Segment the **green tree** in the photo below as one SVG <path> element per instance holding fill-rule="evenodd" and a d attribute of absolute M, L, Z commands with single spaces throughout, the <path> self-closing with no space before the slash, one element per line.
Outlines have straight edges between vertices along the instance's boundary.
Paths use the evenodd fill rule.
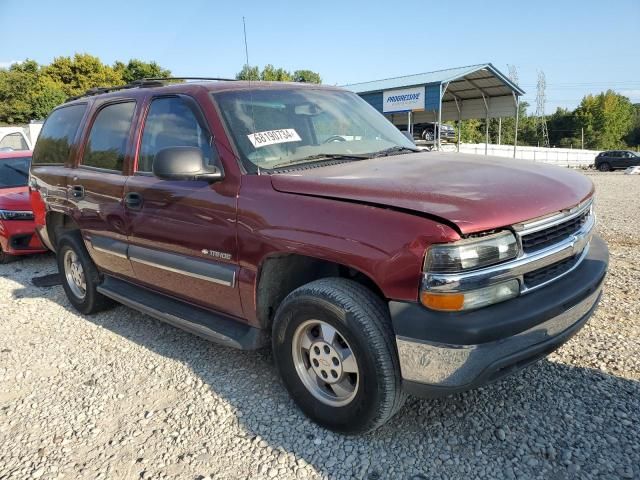
<path fill-rule="evenodd" d="M 132 58 L 128 63 L 116 62 L 111 66 L 102 63 L 97 57 L 80 53 L 70 57 L 57 57 L 50 65 L 40 65 L 31 59 L 11 65 L 8 69 L 0 69 L 0 123 L 13 124 L 26 123 L 32 120 L 45 118 L 53 108 L 69 97 L 84 94 L 89 88 L 121 85 L 140 78 L 169 76 L 171 72 L 161 67 L 155 62 L 145 62 Z"/>
<path fill-rule="evenodd" d="M 293 81 L 298 82 L 304 83 L 308 83 L 321 84 L 322 82 L 321 78 L 319 74 L 310 70 L 296 70 L 293 75 Z"/>
<path fill-rule="evenodd" d="M 121 62 L 115 62 L 113 68 L 116 72 L 120 72 L 122 79 L 125 83 L 128 83 L 145 78 L 165 78 L 171 76 L 171 71 L 167 69 L 163 69 L 160 65 L 153 61 L 151 62 L 145 62 L 138 59 L 131 59 L 126 65 Z"/>
<path fill-rule="evenodd" d="M 609 90 L 597 95 L 588 95 L 584 97 L 580 105 L 575 111 L 577 126 L 584 128 L 585 138 L 585 147 L 604 150 L 626 147 L 624 139 L 632 129 L 634 124 L 635 112 L 634 106 L 627 97 Z"/>
<path fill-rule="evenodd" d="M 633 126 L 630 132 L 625 136 L 625 141 L 629 146 L 636 147 L 636 150 L 640 144 L 640 103 L 634 104 L 635 109 Z"/>
<path fill-rule="evenodd" d="M 252 67 L 246 64 L 245 64 L 240 72 L 236 73 L 236 79 L 239 80 L 252 81 L 256 81 L 260 80 L 260 75 L 259 66 Z"/>
<path fill-rule="evenodd" d="M 64 92 L 67 96 L 74 96 L 83 94 L 88 90 L 95 87 L 120 85 L 125 83 L 121 71 L 117 70 L 110 66 L 102 63 L 97 57 L 84 53 L 77 53 L 72 57 L 58 57 L 49 65 L 43 68 L 43 73 L 54 81 L 61 85 Z"/>
<path fill-rule="evenodd" d="M 52 108 L 64 101 L 66 97 L 60 86 L 42 74 L 41 68 L 34 60 L 27 60 L 19 64 L 14 64 L 7 70 L 0 70 L 0 122 L 11 124 L 18 123 L 27 123 L 31 120 L 44 118 Z"/>
<path fill-rule="evenodd" d="M 283 82 L 292 81 L 292 77 L 290 73 L 282 68 L 275 68 L 272 64 L 267 64 L 263 69 L 260 75 L 260 79 L 263 81 L 281 81 Z"/>
<path fill-rule="evenodd" d="M 292 74 L 288 71 L 282 68 L 277 68 L 271 64 L 266 64 L 262 70 L 257 66 L 250 66 L 245 64 L 240 72 L 237 73 L 235 78 L 239 80 L 264 81 L 289 81 L 321 84 L 321 78 L 319 74 L 310 70 L 297 70 Z"/>

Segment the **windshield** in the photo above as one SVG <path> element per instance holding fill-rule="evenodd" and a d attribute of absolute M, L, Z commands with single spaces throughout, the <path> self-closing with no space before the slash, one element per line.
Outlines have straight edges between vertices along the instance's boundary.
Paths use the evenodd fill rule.
<path fill-rule="evenodd" d="M 21 158 L 0 159 L 0 188 L 6 188 L 26 186 L 28 182 L 30 157 L 19 157 Z"/>
<path fill-rule="evenodd" d="M 247 90 L 216 93 L 214 97 L 218 104 L 227 127 L 248 170 L 254 172 L 258 169 L 270 169 L 289 166 L 293 164 L 332 158 L 357 159 L 366 158 L 380 152 L 391 150 L 415 149 L 415 145 L 370 105 L 353 93 L 324 89 L 291 88 L 279 90 Z"/>

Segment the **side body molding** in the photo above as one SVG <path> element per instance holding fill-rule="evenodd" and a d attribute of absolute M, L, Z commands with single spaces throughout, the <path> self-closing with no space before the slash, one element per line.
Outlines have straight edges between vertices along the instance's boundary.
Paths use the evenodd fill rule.
<path fill-rule="evenodd" d="M 97 235 L 91 235 L 90 242 L 93 249 L 100 252 L 110 254 L 122 258 L 127 258 L 132 261 L 189 277 L 195 278 L 234 288 L 236 281 L 236 271 L 234 267 L 220 262 L 191 258 L 186 256 L 128 244 L 119 240 Z"/>

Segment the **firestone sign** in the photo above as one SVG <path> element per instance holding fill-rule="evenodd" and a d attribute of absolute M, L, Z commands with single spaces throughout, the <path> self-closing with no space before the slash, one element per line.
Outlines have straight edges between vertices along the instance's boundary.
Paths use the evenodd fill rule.
<path fill-rule="evenodd" d="M 401 112 L 408 111 L 424 110 L 425 106 L 425 87 L 413 87 L 413 88 L 389 90 L 383 92 L 383 113 Z"/>

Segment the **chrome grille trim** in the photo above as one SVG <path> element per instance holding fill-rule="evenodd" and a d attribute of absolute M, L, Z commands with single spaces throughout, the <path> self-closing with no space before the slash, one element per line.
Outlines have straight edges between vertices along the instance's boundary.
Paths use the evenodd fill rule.
<path fill-rule="evenodd" d="M 593 198 L 589 198 L 589 199 L 574 207 L 552 215 L 513 225 L 513 229 L 519 237 L 523 237 L 529 234 L 543 230 L 560 224 L 579 216 L 589 209 L 591 209 L 593 204 Z"/>
<path fill-rule="evenodd" d="M 595 222 L 595 215 L 590 215 L 578 231 L 555 244 L 530 253 L 522 252 L 516 259 L 478 270 L 461 273 L 440 273 L 424 272 L 422 280 L 422 289 L 434 292 L 461 292 L 481 288 L 515 278 L 520 281 L 520 294 L 525 294 L 543 287 L 569 273 L 579 266 L 587 253 Z M 575 255 L 580 255 L 580 260 L 570 269 L 548 281 L 531 287 L 526 286 L 523 278 L 524 274 L 546 267 Z M 585 208 L 590 208 L 591 202 L 580 209 L 562 217 L 563 222 L 583 212 Z M 556 219 L 553 224 L 557 224 Z M 549 223 L 544 225 L 548 227 Z"/>

